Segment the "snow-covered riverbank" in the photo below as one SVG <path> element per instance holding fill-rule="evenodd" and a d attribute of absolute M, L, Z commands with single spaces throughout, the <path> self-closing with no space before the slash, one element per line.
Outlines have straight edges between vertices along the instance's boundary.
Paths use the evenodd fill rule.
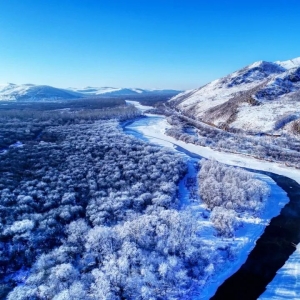
<path fill-rule="evenodd" d="M 291 255 L 289 259 L 285 264 L 278 272 L 276 276 L 272 282 L 267 286 L 267 289 L 259 299 L 262 300 L 266 300 L 271 299 L 275 300 L 290 299 L 300 299 L 300 247 L 298 244 L 296 251 Z"/>
<path fill-rule="evenodd" d="M 217 268 L 212 264 L 211 276 L 204 280 L 197 299 L 209 299 L 224 280 L 234 274 L 246 260 L 249 254 L 255 245 L 256 241 L 260 236 L 272 218 L 276 216 L 280 213 L 282 207 L 288 202 L 288 198 L 285 192 L 268 176 L 261 174 L 256 174 L 257 178 L 266 182 L 271 187 L 271 194 L 264 208 L 259 216 L 243 215 L 240 220 L 243 226 L 238 229 L 234 239 L 228 239 L 217 237 L 212 225 L 208 218 L 207 211 L 203 203 L 195 201 L 188 203 L 186 198 L 184 199 L 186 206 L 201 223 L 201 230 L 200 234 L 210 250 L 207 254 L 208 258 L 212 261 L 218 261 Z M 299 171 L 289 168 L 283 167 L 274 163 L 260 161 L 253 158 L 240 155 L 219 152 L 208 148 L 186 143 L 165 135 L 165 130 L 170 127 L 165 118 L 161 116 L 147 114 L 145 118 L 138 119 L 126 127 L 127 132 L 139 138 L 147 139 L 150 142 L 174 149 L 178 146 L 190 152 L 206 158 L 213 158 L 223 163 L 236 166 L 271 172 L 290 177 L 300 182 L 300 178 Z M 224 249 L 230 249 L 231 257 L 224 257 Z"/>
<path fill-rule="evenodd" d="M 212 158 L 220 162 L 230 165 L 270 172 L 280 175 L 286 176 L 297 181 L 300 185 L 300 171 L 296 169 L 284 166 L 284 165 L 272 162 L 264 161 L 248 156 L 237 154 L 221 152 L 213 149 L 192 144 L 177 140 L 176 139 L 165 134 L 165 130 L 171 127 L 171 126 L 163 116 L 149 114 L 145 114 L 148 118 L 138 120 L 126 128 L 134 130 L 142 134 L 151 142 L 167 147 L 173 148 L 177 145 L 191 152 L 199 155 L 205 158 Z M 130 103 L 136 105 L 136 107 L 144 111 L 150 107 L 144 107 L 134 101 L 130 101 Z"/>

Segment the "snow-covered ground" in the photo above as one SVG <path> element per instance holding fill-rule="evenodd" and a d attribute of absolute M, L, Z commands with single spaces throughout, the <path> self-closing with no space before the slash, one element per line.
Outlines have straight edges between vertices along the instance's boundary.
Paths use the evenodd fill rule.
<path fill-rule="evenodd" d="M 191 210 L 201 224 L 201 230 L 200 234 L 210 250 L 207 254 L 210 261 L 218 261 L 217 267 L 212 265 L 211 276 L 203 280 L 203 284 L 200 288 L 200 296 L 196 299 L 208 299 L 212 297 L 221 283 L 237 271 L 246 260 L 250 251 L 254 248 L 256 241 L 260 236 L 272 218 L 279 214 L 282 208 L 289 200 L 286 194 L 270 177 L 260 174 L 256 174 L 256 177 L 265 182 L 271 187 L 271 193 L 264 208 L 259 216 L 253 216 L 245 214 L 241 216 L 239 221 L 244 225 L 237 230 L 234 238 L 218 238 L 212 224 L 209 219 L 209 212 L 203 203 L 198 201 L 191 201 L 187 196 L 187 191 L 182 182 L 179 186 L 183 208 Z M 272 172 L 292 178 L 300 183 L 300 176 L 299 171 L 279 165 L 275 163 L 265 162 L 256 159 L 235 154 L 223 153 L 208 148 L 186 143 L 165 135 L 165 130 L 170 126 L 164 118 L 160 116 L 147 114 L 147 118 L 139 119 L 126 127 L 131 133 L 138 132 L 137 137 L 143 136 L 147 138 L 150 142 L 174 149 L 179 146 L 191 152 L 206 158 L 212 158 L 223 163 L 231 165 L 259 170 Z M 196 176 L 196 172 L 193 166 L 198 159 L 191 159 L 189 162 L 189 177 Z M 224 258 L 224 249 L 229 249 L 233 256 L 232 259 Z"/>
<path fill-rule="evenodd" d="M 267 286 L 267 290 L 261 295 L 259 299 L 262 300 L 272 299 L 276 300 L 289 299 L 300 299 L 300 247 L 298 244 L 296 251 L 291 255 L 289 259 L 281 269 L 277 273 L 277 274 L 271 283 Z"/>
<path fill-rule="evenodd" d="M 203 224 L 200 234 L 206 242 L 211 245 L 213 253 L 221 252 L 219 255 L 221 255 L 226 246 L 230 247 L 233 256 L 231 260 L 225 259 L 219 267 L 206 282 L 199 298 L 197 299 L 210 299 L 215 293 L 218 287 L 228 278 L 235 273 L 246 260 L 250 252 L 255 246 L 257 240 L 262 234 L 272 218 L 276 216 L 280 213 L 281 209 L 289 200 L 285 192 L 268 176 L 258 174 L 257 178 L 267 183 L 271 189 L 271 193 L 264 208 L 259 216 L 255 217 L 247 214 L 244 214 L 239 221 L 241 222 L 242 226 L 236 231 L 234 239 L 222 238 L 216 236 L 209 219 L 198 219 L 202 226 Z M 204 204 L 198 206 L 204 209 Z"/>
<path fill-rule="evenodd" d="M 276 61 L 275 63 L 285 68 L 286 69 L 290 69 L 295 68 L 300 66 L 300 57 L 297 58 L 285 61 Z"/>
<path fill-rule="evenodd" d="M 270 63 L 272 62 L 259 61 L 219 79 L 213 81 L 197 89 L 188 91 L 177 95 L 170 100 L 171 104 L 176 106 L 179 110 L 187 115 L 192 115 L 197 119 L 212 123 L 217 126 L 226 124 L 231 128 L 246 130 L 257 132 L 278 132 L 276 122 L 282 118 L 291 115 L 296 115 L 299 119 L 299 112 L 297 100 L 300 89 L 300 57 L 289 61 Z"/>
<path fill-rule="evenodd" d="M 255 111 L 249 104 L 240 105 L 237 119 L 233 122 L 232 122 L 231 126 L 235 128 L 242 128 L 245 130 L 252 130 L 255 132 L 261 132 L 259 131 L 268 132 L 273 132 L 276 120 L 280 119 L 278 117 L 293 115 L 300 117 L 299 110 L 294 110 L 297 105 L 296 101 L 290 100 L 287 96 L 284 100 L 280 98 L 272 101 L 266 102 L 263 105 L 255 107 Z"/>
<path fill-rule="evenodd" d="M 126 88 L 104 87 L 93 87 L 87 86 L 89 87 L 79 88 L 68 88 L 68 90 L 86 95 L 92 96 L 99 95 L 108 95 L 112 96 L 112 95 L 116 96 L 121 95 L 131 95 L 162 94 L 160 95 L 166 94 L 175 95 L 179 93 L 180 91 L 173 90 L 153 89 L 130 88 Z"/>
<path fill-rule="evenodd" d="M 126 100 L 126 101 L 128 104 L 132 104 L 137 108 L 143 112 L 144 112 L 150 109 L 154 109 L 153 108 L 152 106 L 148 106 L 142 105 L 137 101 Z"/>
<path fill-rule="evenodd" d="M 5 84 L 0 84 L 0 100 L 7 101 L 26 100 L 26 101 L 49 100 L 67 99 L 78 98 L 82 97 L 82 95 L 75 92 L 49 86 L 45 85 L 23 84 L 19 85 L 11 83 Z"/>
<path fill-rule="evenodd" d="M 212 158 L 220 162 L 230 165 L 258 170 L 271 172 L 280 175 L 286 176 L 297 181 L 300 185 L 300 172 L 296 169 L 287 167 L 281 164 L 277 163 L 260 160 L 249 156 L 239 154 L 227 153 L 221 152 L 213 149 L 192 144 L 177 140 L 176 139 L 165 134 L 165 130 L 171 127 L 164 117 L 150 114 L 146 114 L 147 118 L 139 119 L 126 128 L 134 130 L 144 135 L 151 142 L 171 148 L 179 146 L 191 152 L 199 155 L 205 158 Z M 140 108 L 142 107 L 139 103 L 136 107 Z M 134 100 L 129 102 L 135 104 Z"/>
<path fill-rule="evenodd" d="M 233 97 L 234 94 L 238 92 L 247 90 L 256 87 L 258 83 L 256 81 L 246 84 L 242 86 L 234 86 L 230 88 L 224 85 L 224 83 L 220 80 L 215 80 L 201 88 L 192 92 L 194 93 L 187 97 L 186 100 L 179 105 L 179 108 L 184 111 L 190 107 L 196 108 L 195 109 L 196 116 L 202 116 L 206 111 L 212 107 L 223 104 Z M 175 101 L 179 98 L 184 96 L 185 94 L 188 95 L 192 91 L 188 91 L 174 97 L 171 101 Z"/>

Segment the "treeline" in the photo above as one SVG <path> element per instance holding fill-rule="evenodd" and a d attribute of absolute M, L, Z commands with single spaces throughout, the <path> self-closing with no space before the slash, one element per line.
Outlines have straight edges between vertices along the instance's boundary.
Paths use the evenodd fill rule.
<path fill-rule="evenodd" d="M 4 101 L 0 101 L 0 111 L 18 110 L 43 111 L 63 109 L 67 109 L 74 110 L 89 108 L 90 109 L 99 109 L 111 107 L 121 106 L 126 104 L 125 100 L 121 98 L 99 97 L 90 97 L 86 98 L 80 98 L 76 100 L 72 99 L 73 100 L 39 101 L 32 102 Z"/>
<path fill-rule="evenodd" d="M 97 120 L 106 119 L 113 119 L 124 120 L 136 117 L 142 113 L 132 105 L 121 105 L 104 108 L 80 108 L 72 109 L 64 102 L 62 107 L 55 103 L 45 103 L 41 104 L 37 104 L 36 108 L 34 104 L 31 104 L 25 108 L 12 108 L 16 105 L 10 106 L 6 109 L 0 109 L 0 151 L 19 141 L 23 143 L 39 140 L 45 129 L 50 126 L 62 126 L 70 124 L 91 123 Z M 86 105 L 84 101 L 81 105 Z M 39 109 L 40 106 L 44 109 Z"/>

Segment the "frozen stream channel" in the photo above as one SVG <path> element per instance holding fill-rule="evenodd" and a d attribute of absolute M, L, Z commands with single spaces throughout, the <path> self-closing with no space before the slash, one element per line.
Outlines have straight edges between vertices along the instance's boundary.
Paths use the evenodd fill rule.
<path fill-rule="evenodd" d="M 207 148 L 184 143 L 164 134 L 165 130 L 169 126 L 164 117 L 155 115 L 147 115 L 143 118 L 137 119 L 130 123 L 124 124 L 124 131 L 136 137 L 177 151 L 188 157 L 189 171 L 186 177 L 195 177 L 195 170 L 194 165 L 202 157 L 215 159 L 227 164 L 254 169 L 256 176 L 268 183 L 271 188 L 271 194 L 267 203 L 259 218 L 244 216 L 243 220 L 244 226 L 237 231 L 234 239 L 222 239 L 217 237 L 207 217 L 209 213 L 200 201 L 191 201 L 187 190 L 182 182 L 180 186 L 181 201 L 184 207 L 190 209 L 202 225 L 200 234 L 211 247 L 212 251 L 211 258 L 225 247 L 230 247 L 235 258 L 224 262 L 208 277 L 200 288 L 198 299 L 209 299 L 214 295 L 213 299 L 257 299 L 264 291 L 266 287 L 279 270 L 276 280 L 276 288 L 272 287 L 272 282 L 261 299 L 282 299 L 282 297 L 275 298 L 276 294 L 288 289 L 287 285 L 292 282 L 293 293 L 285 293 L 289 296 L 283 299 L 299 299 L 297 288 L 298 282 L 295 274 L 298 270 L 298 267 L 291 271 L 294 267 L 287 260 L 295 250 L 295 246 L 300 242 L 300 207 L 297 203 L 300 199 L 299 187 L 300 177 L 298 170 L 283 167 L 274 163 L 259 161 L 250 157 L 245 157 L 235 154 L 223 153 Z M 280 270 L 286 261 L 289 266 Z M 289 274 L 293 276 L 294 281 L 287 277 Z M 147 109 L 138 104 L 134 103 L 140 108 Z M 291 260 L 295 260 L 296 251 Z M 286 205 L 290 197 L 290 202 Z M 280 175 L 288 176 L 289 178 Z"/>

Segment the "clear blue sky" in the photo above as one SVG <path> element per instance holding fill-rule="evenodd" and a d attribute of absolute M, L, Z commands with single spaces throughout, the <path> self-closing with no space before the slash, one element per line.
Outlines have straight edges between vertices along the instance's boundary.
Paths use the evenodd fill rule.
<path fill-rule="evenodd" d="M 267 0 L 243 0 L 237 1 L 197 0 L 118 0 L 97 1 L 93 0 L 1 0 L 0 5 L 0 82 L 48 84 L 59 87 L 107 86 L 128 87 L 192 89 L 258 60 L 265 60 L 269 61 L 284 60 L 300 56 L 300 0 L 271 1 Z"/>

